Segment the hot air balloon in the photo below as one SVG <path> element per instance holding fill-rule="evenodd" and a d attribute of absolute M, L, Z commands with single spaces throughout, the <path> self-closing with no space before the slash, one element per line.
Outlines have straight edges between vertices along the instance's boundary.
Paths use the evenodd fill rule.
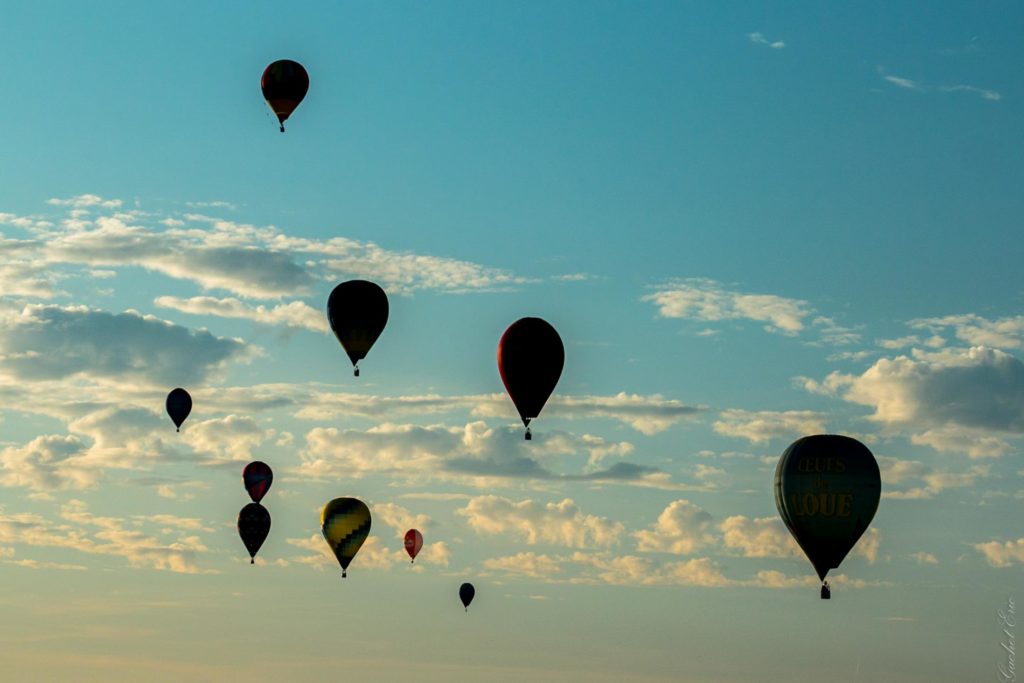
<path fill-rule="evenodd" d="M 347 576 L 347 568 L 369 534 L 371 523 L 370 511 L 364 503 L 358 499 L 342 497 L 332 500 L 323 509 L 321 518 L 322 532 L 324 537 L 337 559 L 343 570 L 343 578 Z"/>
<path fill-rule="evenodd" d="M 467 613 L 468 611 L 468 607 L 474 598 L 475 594 L 475 587 L 470 583 L 463 583 L 459 589 L 459 597 Z"/>
<path fill-rule="evenodd" d="M 342 283 L 335 287 L 330 295 L 327 306 L 328 321 L 335 335 L 353 363 L 355 376 L 359 376 L 358 362 L 365 357 L 383 330 L 388 320 L 389 307 L 386 294 L 377 284 L 362 280 L 353 280 Z"/>
<path fill-rule="evenodd" d="M 498 368 L 505 387 L 527 429 L 524 437 L 529 441 L 532 437 L 529 427 L 530 420 L 537 417 L 558 382 L 564 363 L 564 347 L 556 330 L 547 322 L 539 318 L 528 318 L 517 320 L 504 333 L 499 342 L 497 353 Z"/>
<path fill-rule="evenodd" d="M 292 60 L 278 60 L 267 66 L 261 78 L 261 87 L 263 95 L 269 105 L 279 120 L 281 133 L 285 131 L 284 122 L 297 107 L 306 95 L 309 85 L 308 74 L 302 65 Z"/>
<path fill-rule="evenodd" d="M 253 502 L 259 503 L 269 490 L 273 480 L 273 474 L 271 468 L 261 461 L 255 461 L 247 464 L 243 471 L 243 484 Z"/>
<path fill-rule="evenodd" d="M 192 400 L 189 394 L 185 389 L 179 388 L 174 388 L 168 395 L 166 399 L 166 410 L 176 427 L 176 431 L 180 432 L 180 427 L 191 412 L 192 406 Z"/>
<path fill-rule="evenodd" d="M 404 539 L 404 546 L 413 563 L 423 544 L 423 538 L 421 533 L 415 529 L 411 529 L 406 532 Z"/>
<path fill-rule="evenodd" d="M 237 524 L 239 534 L 251 557 L 251 564 L 254 564 L 254 557 L 269 534 L 271 519 L 268 511 L 258 503 L 251 503 L 244 506 L 239 513 Z"/>
<path fill-rule="evenodd" d="M 774 479 L 775 500 L 780 516 L 814 567 L 822 583 L 821 598 L 828 599 L 830 592 L 825 577 L 830 569 L 837 568 L 868 527 L 878 507 L 881 489 L 879 466 L 870 450 L 856 439 L 839 435 L 816 435 L 801 438 L 788 447 L 779 460 Z"/>

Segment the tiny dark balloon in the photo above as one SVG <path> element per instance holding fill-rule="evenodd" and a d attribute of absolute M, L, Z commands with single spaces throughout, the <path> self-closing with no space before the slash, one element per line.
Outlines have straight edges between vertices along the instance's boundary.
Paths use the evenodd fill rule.
<path fill-rule="evenodd" d="M 190 395 L 184 388 L 175 388 L 168 394 L 165 404 L 166 410 L 178 430 L 189 415 L 192 408 L 192 400 Z"/>
<path fill-rule="evenodd" d="M 468 607 L 475 597 L 475 587 L 470 583 L 463 583 L 459 589 L 459 597 L 467 612 L 468 612 Z"/>
<path fill-rule="evenodd" d="M 255 556 L 266 539 L 269 533 L 271 525 L 271 519 L 268 511 L 258 503 L 250 503 L 243 507 L 239 512 L 237 524 L 239 535 L 249 554 L 253 563 Z"/>

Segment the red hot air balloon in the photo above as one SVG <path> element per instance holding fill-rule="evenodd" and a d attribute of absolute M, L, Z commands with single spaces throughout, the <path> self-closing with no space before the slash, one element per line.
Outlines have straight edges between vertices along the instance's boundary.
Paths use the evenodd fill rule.
<path fill-rule="evenodd" d="M 306 95 L 309 85 L 308 74 L 302 65 L 292 60 L 278 60 L 267 66 L 261 78 L 261 87 L 263 95 L 269 105 L 279 119 L 281 133 L 285 131 L 284 122 L 297 107 Z"/>
<path fill-rule="evenodd" d="M 259 503 L 269 490 L 273 480 L 273 474 L 271 468 L 266 464 L 260 461 L 255 461 L 248 464 L 243 471 L 243 484 L 253 502 Z"/>
<path fill-rule="evenodd" d="M 404 539 L 404 546 L 412 561 L 414 563 L 415 558 L 421 549 L 423 544 L 423 538 L 421 533 L 415 529 L 411 529 L 406 532 Z"/>
<path fill-rule="evenodd" d="M 537 417 L 559 380 L 564 364 L 564 347 L 556 330 L 547 322 L 539 318 L 528 317 L 516 321 L 504 333 L 499 342 L 497 353 L 498 368 L 505 387 L 527 429 L 524 437 L 528 440 L 532 438 L 529 426 L 531 419 Z"/>

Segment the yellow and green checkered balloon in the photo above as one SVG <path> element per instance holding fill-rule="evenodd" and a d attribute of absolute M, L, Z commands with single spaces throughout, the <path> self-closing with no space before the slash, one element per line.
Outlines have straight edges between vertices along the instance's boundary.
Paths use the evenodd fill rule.
<path fill-rule="evenodd" d="M 370 511 L 362 501 L 352 498 L 336 498 L 328 503 L 323 509 L 321 517 L 322 532 L 343 570 L 343 577 L 347 576 L 347 567 L 368 536 L 371 525 Z"/>

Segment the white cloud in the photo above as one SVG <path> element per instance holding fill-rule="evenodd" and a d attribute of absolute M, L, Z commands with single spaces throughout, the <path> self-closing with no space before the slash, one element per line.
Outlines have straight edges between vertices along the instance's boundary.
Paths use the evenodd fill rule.
<path fill-rule="evenodd" d="M 38 260 L 23 260 L 12 258 L 5 254 L 3 248 L 3 240 L 0 238 L 0 273 L 0 297 L 12 298 L 23 297 L 50 299 L 57 294 L 55 288 L 58 275 L 45 262 Z"/>
<path fill-rule="evenodd" d="M 921 551 L 910 555 L 917 563 L 922 565 L 927 564 L 934 565 L 938 565 L 939 561 L 936 556 L 931 553 Z"/>
<path fill-rule="evenodd" d="M 430 517 L 424 514 L 414 514 L 406 508 L 393 503 L 378 503 L 371 506 L 372 515 L 374 519 L 378 519 L 394 529 L 396 537 L 403 538 L 406 531 L 414 528 L 422 532 L 429 529 L 432 523 Z"/>
<path fill-rule="evenodd" d="M 658 469 L 626 462 L 618 462 L 606 469 L 587 468 L 585 472 L 555 472 L 542 463 L 553 456 L 587 452 L 591 458 L 609 448 L 620 451 L 628 450 L 600 439 L 557 432 L 536 433 L 532 442 L 525 442 L 518 427 L 493 428 L 483 421 L 474 421 L 461 426 L 401 424 L 385 423 L 366 430 L 327 428 L 314 428 L 306 436 L 307 447 L 300 453 L 301 463 L 297 472 L 312 478 L 361 477 L 372 473 L 387 474 L 410 481 L 429 479 L 456 481 L 478 486 L 493 486 L 505 483 L 511 478 L 560 481 L 586 481 L 666 488 L 675 488 L 668 474 Z"/>
<path fill-rule="evenodd" d="M 182 439 L 198 452 L 208 454 L 218 459 L 241 461 L 252 460 L 252 451 L 266 441 L 273 437 L 274 432 L 262 427 L 253 418 L 234 415 L 229 415 L 223 418 L 215 418 L 203 421 L 191 421 L 186 429 L 181 434 Z"/>
<path fill-rule="evenodd" d="M 0 484 L 10 487 L 26 487 L 34 490 L 83 489 L 93 486 L 99 478 L 100 470 L 88 464 L 84 457 L 84 443 L 75 436 L 38 436 L 23 446 L 11 446 L 0 451 Z"/>
<path fill-rule="evenodd" d="M 960 84 L 962 85 L 944 86 L 940 86 L 939 90 L 943 92 L 967 92 L 977 94 L 983 99 L 991 101 L 998 101 L 1002 99 L 1001 93 L 990 89 Z"/>
<path fill-rule="evenodd" d="M 769 331 L 793 336 L 804 329 L 804 321 L 812 312 L 807 302 L 768 294 L 750 294 L 728 291 L 718 282 L 708 279 L 671 280 L 657 287 L 655 293 L 644 296 L 642 300 L 652 302 L 658 307 L 660 316 L 667 318 L 689 318 L 705 321 L 747 319 L 766 323 L 765 328 Z"/>
<path fill-rule="evenodd" d="M 719 526 L 723 544 L 726 549 L 738 552 L 744 557 L 759 558 L 772 558 L 803 557 L 803 553 L 778 516 L 751 518 L 741 515 L 727 517 Z"/>
<path fill-rule="evenodd" d="M 483 567 L 488 570 L 495 571 L 514 577 L 522 577 L 541 580 L 551 580 L 563 572 L 560 560 L 545 554 L 539 554 L 532 552 L 521 552 L 514 555 L 488 559 L 483 562 Z"/>
<path fill-rule="evenodd" d="M 901 77 L 890 75 L 885 75 L 883 79 L 892 84 L 902 88 L 920 91 L 924 89 L 923 87 L 913 80 Z"/>
<path fill-rule="evenodd" d="M 1010 450 L 1002 437 L 1024 435 L 1024 363 L 1005 352 L 984 347 L 975 347 L 968 349 L 948 349 L 932 352 L 914 350 L 910 356 L 880 359 L 861 375 L 834 372 L 821 382 L 806 380 L 805 387 L 812 392 L 837 395 L 850 402 L 874 408 L 872 419 L 893 430 L 906 430 L 912 432 L 915 442 L 942 450 L 966 452 L 970 457 L 997 457 Z"/>
<path fill-rule="evenodd" d="M 583 514 L 575 502 L 567 498 L 558 503 L 541 504 L 532 500 L 515 501 L 497 496 L 489 495 L 472 498 L 465 507 L 457 511 L 477 533 L 494 535 L 507 534 L 522 538 L 530 545 L 541 543 L 576 548 L 608 547 L 617 543 L 624 530 L 623 524 L 602 517 Z"/>
<path fill-rule="evenodd" d="M 709 532 L 711 527 L 711 515 L 696 505 L 683 498 L 669 504 L 660 514 L 656 522 L 651 528 L 633 533 L 637 543 L 637 549 L 642 552 L 663 552 L 681 555 L 690 555 L 714 540 Z"/>
<path fill-rule="evenodd" d="M 394 294 L 426 289 L 450 292 L 493 291 L 513 288 L 534 281 L 501 269 L 450 258 L 389 250 L 377 245 L 339 237 L 321 241 L 290 236 L 273 226 L 259 227 L 195 213 L 160 215 L 139 210 L 121 210 L 122 202 L 87 194 L 67 199 L 50 199 L 47 204 L 67 210 L 66 217 L 56 229 L 52 221 L 27 219 L 10 214 L 0 214 L 0 221 L 31 232 L 38 242 L 29 259 L 46 264 L 86 265 L 91 270 L 106 267 L 141 268 L 198 284 L 202 289 L 222 289 L 244 298 L 270 299 L 308 294 L 322 281 L 369 276 Z M 215 201 L 192 204 L 212 208 L 234 209 L 227 202 Z"/>
<path fill-rule="evenodd" d="M 324 312 L 315 309 L 300 301 L 294 301 L 269 308 L 263 305 L 251 306 L 235 298 L 217 298 L 205 296 L 198 296 L 185 299 L 171 296 L 161 296 L 154 300 L 155 305 L 195 315 L 207 315 L 227 318 L 248 319 L 263 325 L 306 329 L 318 332 L 325 332 L 329 329 Z"/>
<path fill-rule="evenodd" d="M 196 556 L 208 550 L 198 536 L 180 534 L 172 541 L 160 540 L 137 529 L 128 529 L 126 519 L 94 516 L 83 501 L 72 500 L 60 507 L 60 521 L 54 521 L 31 513 L 0 514 L 0 543 L 57 548 L 95 555 L 108 555 L 124 558 L 133 567 L 148 568 L 183 573 L 205 573 L 196 563 Z"/>
<path fill-rule="evenodd" d="M 785 43 L 782 41 L 769 41 L 761 32 L 755 32 L 747 34 L 747 36 L 752 43 L 763 45 L 773 49 L 781 49 L 785 48 Z"/>
<path fill-rule="evenodd" d="M 257 351 L 240 340 L 217 337 L 205 331 L 196 331 L 132 311 L 118 314 L 82 307 L 43 306 L 30 304 L 19 310 L 0 310 L 0 358 L 3 362 L 3 373 L 24 380 L 33 381 L 83 377 L 98 380 L 141 382 L 148 385 L 175 386 L 200 383 L 223 370 L 230 361 L 245 361 Z"/>
<path fill-rule="evenodd" d="M 922 92 L 930 92 L 952 93 L 965 92 L 979 95 L 982 99 L 990 101 L 998 101 L 1002 99 L 1001 93 L 991 89 L 965 84 L 930 86 L 911 79 L 886 74 L 883 68 L 878 69 L 885 81 L 901 88 Z"/>
<path fill-rule="evenodd" d="M 480 417 L 503 417 L 517 421 L 514 407 L 506 395 L 501 393 L 454 396 L 442 396 L 434 394 L 391 397 L 335 392 L 315 392 L 295 416 L 306 419 L 321 420 L 335 419 L 340 416 L 389 417 L 406 414 L 435 414 L 463 410 Z M 621 421 L 647 436 L 664 431 L 681 420 L 689 419 L 703 410 L 657 394 L 646 396 L 621 392 L 613 396 L 553 396 L 545 407 L 544 415 L 552 418 L 575 419 L 605 418 Z"/>
<path fill-rule="evenodd" d="M 69 206 L 77 209 L 98 207 L 101 208 L 119 208 L 123 204 L 122 200 L 114 199 L 105 199 L 99 196 L 91 194 L 83 194 L 75 197 L 65 199 L 53 198 L 47 200 L 47 204 L 58 206 Z"/>
<path fill-rule="evenodd" d="M 1024 537 L 1014 541 L 1000 542 L 995 540 L 988 542 L 975 544 L 974 548 L 983 555 L 990 565 L 996 567 L 1007 567 L 1017 564 L 1024 565 Z"/>
<path fill-rule="evenodd" d="M 920 500 L 930 499 L 949 489 L 972 487 L 978 479 L 989 476 L 988 466 L 975 465 L 966 471 L 958 472 L 941 471 L 920 461 L 901 459 L 884 456 L 876 456 L 880 469 L 883 486 L 882 498 L 887 499 Z"/>
<path fill-rule="evenodd" d="M 642 300 L 654 303 L 658 308 L 658 314 L 664 318 L 679 318 L 703 321 L 748 320 L 765 323 L 764 330 L 793 337 L 811 327 L 818 337 L 811 343 L 837 346 L 846 345 L 859 341 L 861 335 L 854 329 L 840 325 L 831 317 L 814 314 L 814 310 L 807 301 L 768 294 L 751 294 L 728 290 L 722 283 L 706 278 L 673 279 L 656 287 L 655 292 L 644 296 Z M 712 336 L 718 331 L 709 328 L 698 332 L 697 336 Z"/>
<path fill-rule="evenodd" d="M 929 330 L 933 334 L 951 329 L 956 338 L 972 346 L 983 346 L 1006 350 L 1024 349 L 1024 316 L 1007 317 L 991 320 L 975 314 L 964 314 L 912 320 L 910 324 L 912 328 Z"/>
<path fill-rule="evenodd" d="M 715 431 L 726 436 L 745 439 L 753 443 L 765 443 L 776 438 L 785 438 L 824 433 L 826 429 L 823 414 L 812 411 L 750 411 L 734 409 L 723 411 L 713 426 Z"/>

